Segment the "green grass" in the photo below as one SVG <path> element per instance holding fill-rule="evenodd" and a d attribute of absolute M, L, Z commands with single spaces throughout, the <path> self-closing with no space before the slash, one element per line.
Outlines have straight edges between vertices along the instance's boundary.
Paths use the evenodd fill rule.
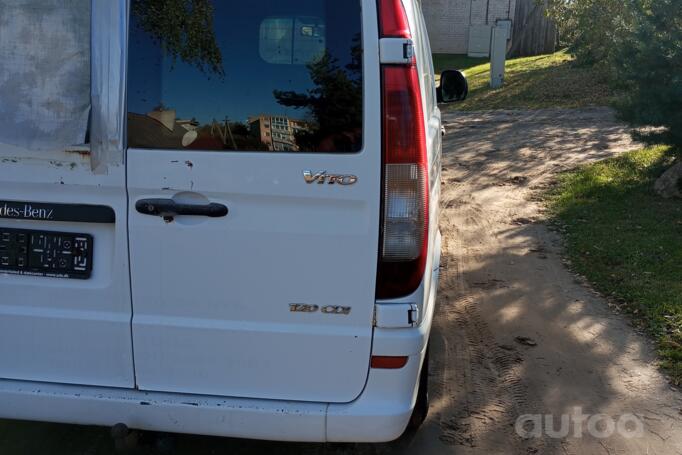
<path fill-rule="evenodd" d="M 465 55 L 447 54 L 434 54 L 433 57 L 435 71 L 437 75 L 448 69 L 465 70 L 478 66 L 483 65 L 489 62 L 489 58 L 473 58 Z"/>
<path fill-rule="evenodd" d="M 567 254 L 575 271 L 585 276 L 597 290 L 610 297 L 632 316 L 635 324 L 649 332 L 657 340 L 663 366 L 671 375 L 676 384 L 682 384 L 682 201 L 661 199 L 653 190 L 654 182 L 676 157 L 682 157 L 682 151 L 665 146 L 654 146 L 581 168 L 560 176 L 558 184 L 547 194 L 549 207 L 555 224 L 564 235 Z"/>
<path fill-rule="evenodd" d="M 592 106 L 604 106 L 611 103 L 612 93 L 608 86 L 606 75 L 592 67 L 581 67 L 576 65 L 573 57 L 564 51 L 548 55 L 507 60 L 505 86 L 494 91 L 489 87 L 490 73 L 490 65 L 486 60 L 474 59 L 463 56 L 434 55 L 434 62 L 437 72 L 450 68 L 465 70 L 470 86 L 469 98 L 463 102 L 449 105 L 443 109 L 466 110 L 524 109 L 559 108 L 576 108 Z"/>

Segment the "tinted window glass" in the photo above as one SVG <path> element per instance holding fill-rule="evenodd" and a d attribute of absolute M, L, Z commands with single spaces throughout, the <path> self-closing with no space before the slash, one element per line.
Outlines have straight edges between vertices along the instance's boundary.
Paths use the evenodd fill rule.
<path fill-rule="evenodd" d="M 129 48 L 128 103 L 128 146 L 133 148 L 310 152 L 356 152 L 362 148 L 362 81 L 361 13 L 359 1 L 317 0 L 261 0 L 257 2 L 206 0 L 132 0 Z"/>

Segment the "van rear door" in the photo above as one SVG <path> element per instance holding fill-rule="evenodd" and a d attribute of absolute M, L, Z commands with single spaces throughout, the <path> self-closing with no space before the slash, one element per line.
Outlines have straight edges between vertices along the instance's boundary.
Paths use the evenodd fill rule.
<path fill-rule="evenodd" d="M 303 401 L 352 402 L 362 391 L 367 378 L 371 347 L 379 234 L 381 167 L 380 144 L 380 93 L 376 15 L 373 7 L 364 13 L 375 18 L 363 21 L 360 1 L 314 0 L 262 0 L 255 9 L 250 3 L 209 1 L 207 9 L 182 9 L 171 15 L 158 15 L 146 2 L 133 0 L 131 8 L 128 83 L 128 180 L 130 253 L 132 274 L 134 355 L 138 388 L 145 390 Z"/>
<path fill-rule="evenodd" d="M 2 2 L 0 25 L 0 206 L 0 378 L 5 379 L 132 388 L 134 384 L 131 332 L 131 312 L 127 242 L 127 207 L 124 166 L 112 166 L 105 172 L 93 173 L 88 140 L 88 114 L 111 108 L 90 100 L 91 80 L 99 81 L 100 71 L 90 78 L 91 48 L 98 49 L 115 38 L 115 31 L 100 29 L 91 32 L 91 2 L 79 0 L 70 2 L 44 1 Z M 113 84 L 102 84 L 107 87 L 97 95 L 100 101 L 119 89 Z M 93 16 L 101 17 L 101 12 L 93 9 Z"/>

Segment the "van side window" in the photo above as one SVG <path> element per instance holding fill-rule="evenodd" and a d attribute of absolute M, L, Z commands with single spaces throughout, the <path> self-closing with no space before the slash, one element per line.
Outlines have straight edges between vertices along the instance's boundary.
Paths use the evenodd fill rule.
<path fill-rule="evenodd" d="M 173 14 L 159 14 L 151 0 L 132 0 L 129 48 L 128 103 L 128 148 L 186 150 L 352 153 L 360 151 L 363 143 L 363 79 L 360 1 L 316 0 L 262 0 L 257 3 L 210 0 L 179 3 Z"/>

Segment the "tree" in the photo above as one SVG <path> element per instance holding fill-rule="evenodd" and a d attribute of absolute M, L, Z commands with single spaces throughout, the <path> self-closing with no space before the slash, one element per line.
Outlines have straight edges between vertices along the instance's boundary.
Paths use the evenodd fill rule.
<path fill-rule="evenodd" d="M 623 0 L 552 0 L 548 7 L 548 15 L 555 20 L 559 28 L 560 40 L 560 45 L 567 47 L 576 57 L 579 64 L 592 64 L 606 62 L 610 57 L 615 42 L 631 20 L 631 14 L 624 6 Z"/>
<path fill-rule="evenodd" d="M 296 142 L 304 150 L 316 150 L 333 147 L 337 151 L 354 151 L 360 142 L 362 127 L 358 123 L 362 116 L 362 49 L 360 45 L 360 38 L 356 37 L 351 52 L 351 62 L 344 67 L 340 65 L 338 60 L 327 52 L 321 57 L 308 65 L 308 70 L 315 87 L 304 93 L 275 90 L 274 95 L 280 105 L 300 109 L 308 109 L 316 128 L 311 131 L 302 131 L 296 134 Z"/>
<path fill-rule="evenodd" d="M 150 35 L 174 60 L 178 58 L 206 73 L 213 73 L 219 76 L 224 76 L 222 55 L 215 37 L 213 18 L 213 6 L 211 0 L 132 0 L 132 13 L 139 27 Z"/>
<path fill-rule="evenodd" d="M 626 94 L 617 102 L 616 106 L 622 118 L 636 125 L 649 125 L 667 127 L 670 141 L 682 146 L 682 0 L 624 0 L 623 7 L 633 12 L 634 19 L 630 28 L 615 44 L 615 50 L 612 61 L 613 82 Z"/>
<path fill-rule="evenodd" d="M 617 46 L 617 51 L 613 60 L 614 75 L 618 84 L 626 94 L 617 102 L 616 106 L 621 117 L 636 125 L 653 125 L 667 128 L 667 141 L 682 147 L 682 2 L 678 0 L 627 0 L 628 7 L 635 12 L 635 19 L 631 30 Z M 666 171 L 656 183 L 655 190 L 664 197 L 682 197 L 682 162 L 679 162 Z"/>

